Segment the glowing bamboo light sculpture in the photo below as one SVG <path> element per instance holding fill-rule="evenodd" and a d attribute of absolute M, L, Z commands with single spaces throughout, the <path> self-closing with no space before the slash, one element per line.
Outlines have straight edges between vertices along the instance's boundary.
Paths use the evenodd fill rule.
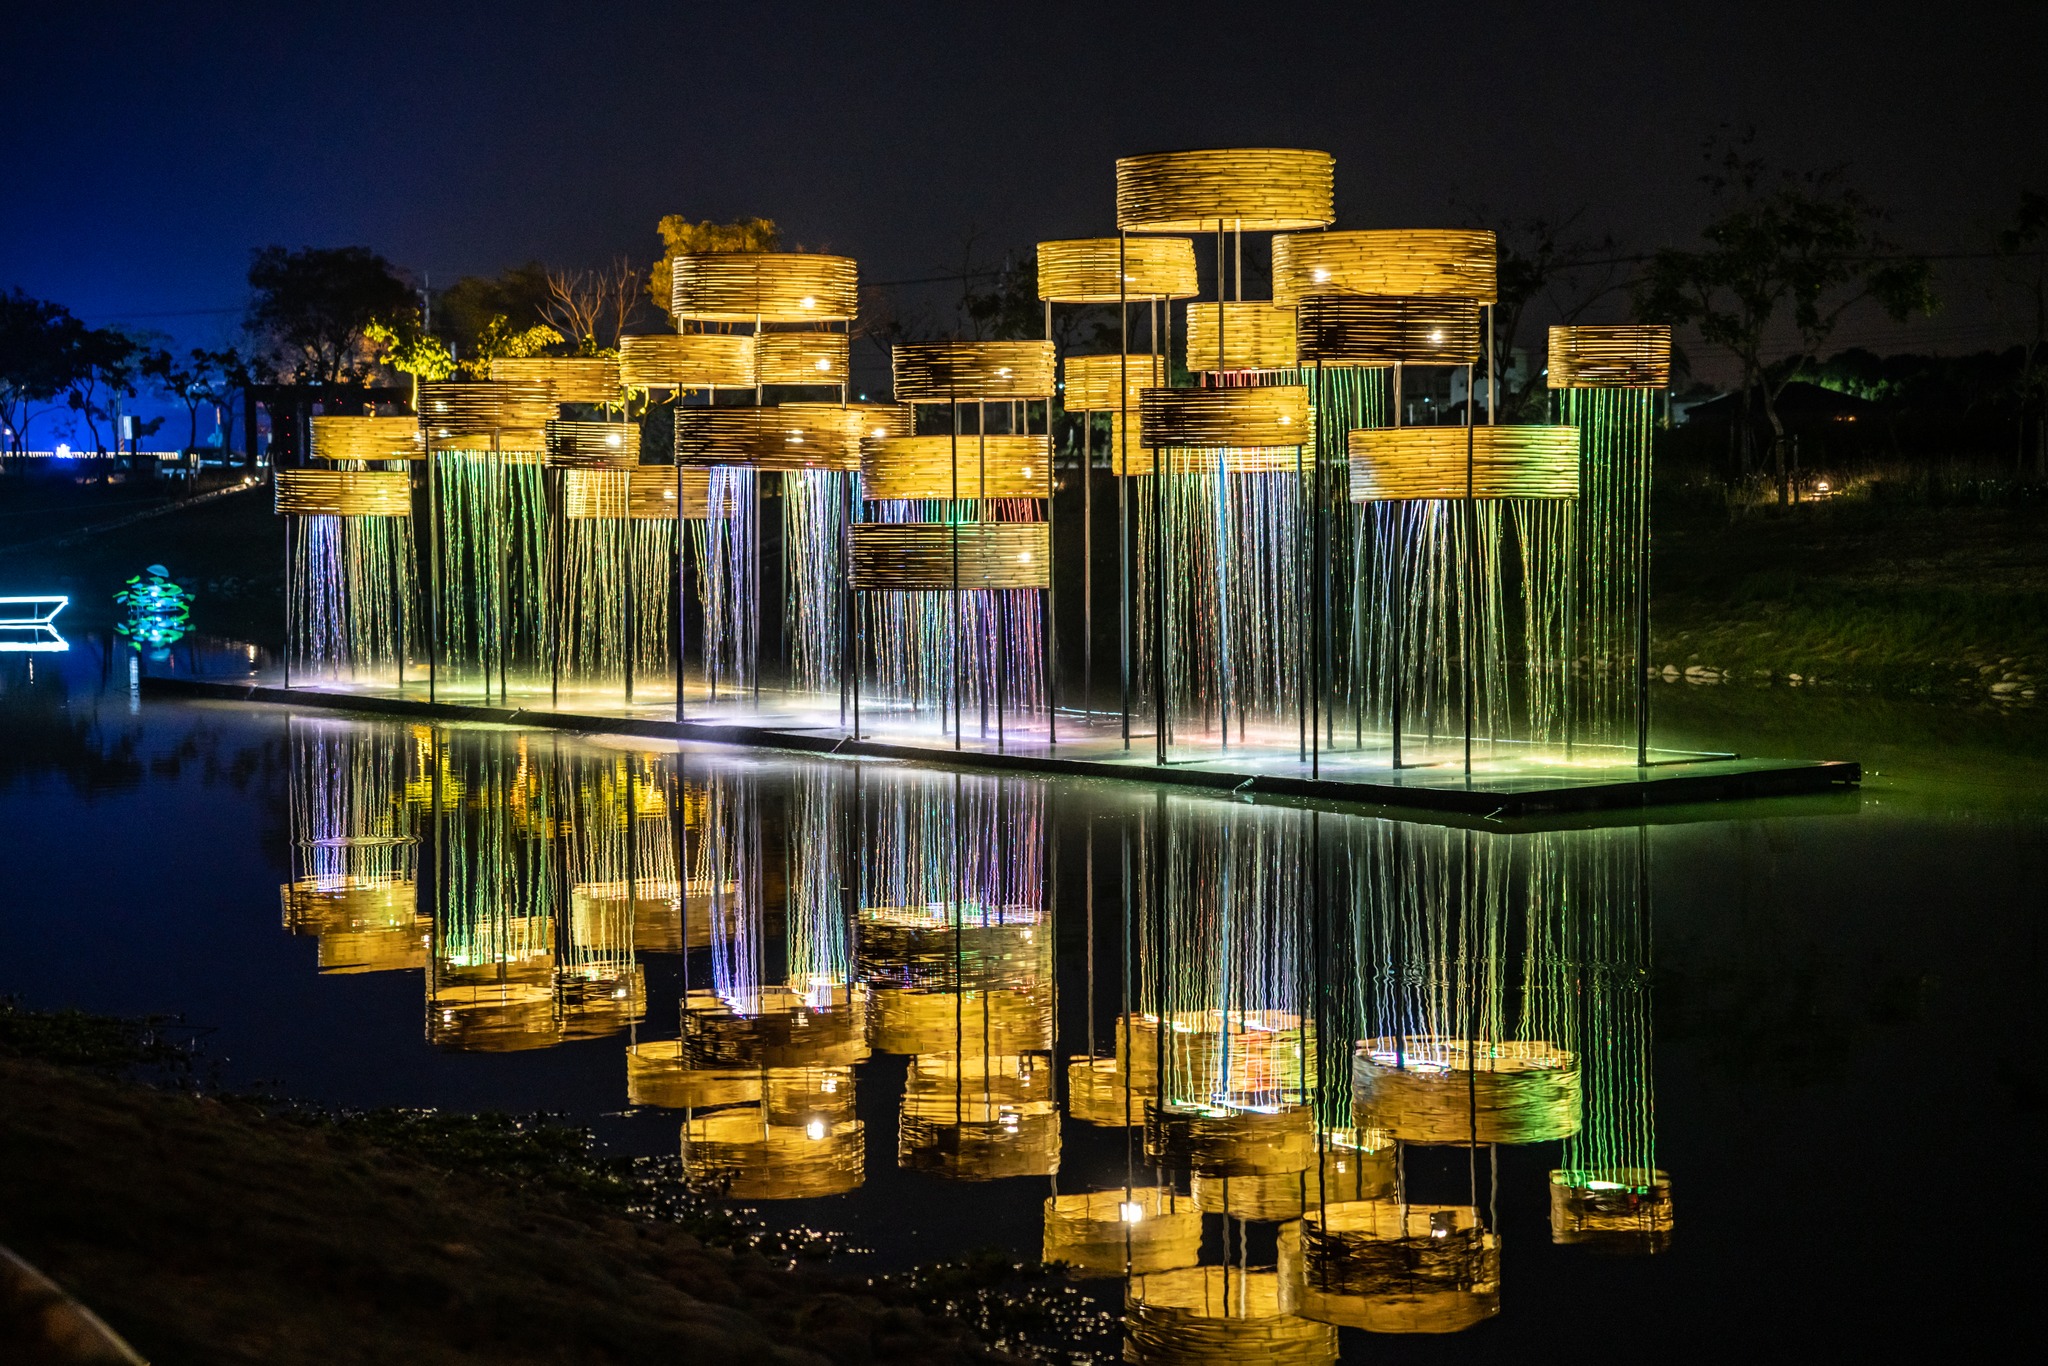
<path fill-rule="evenodd" d="M 1008 712 L 1045 707 L 1048 741 L 1056 742 L 1050 524 L 1053 475 L 1049 435 L 1027 432 L 1030 403 L 1050 400 L 1055 388 L 1053 346 L 1048 342 L 932 342 L 893 347 L 895 398 L 901 404 L 946 404 L 952 432 L 941 437 L 890 436 L 863 442 L 861 498 L 875 518 L 857 520 L 849 532 L 850 577 L 860 616 L 852 665 L 854 734 L 860 734 L 860 682 L 870 663 L 894 698 L 915 708 L 937 702 L 959 748 L 967 693 L 974 691 L 984 735 L 993 712 L 998 750 L 1006 748 Z M 1007 414 L 1010 431 L 993 435 L 987 431 L 990 405 Z M 977 431 L 962 437 L 962 402 L 975 405 Z"/>
<path fill-rule="evenodd" d="M 404 466 L 372 470 L 364 465 L 409 460 L 415 446 L 400 441 L 390 430 L 391 418 L 315 418 L 313 453 L 337 468 L 277 469 L 273 477 L 275 512 L 286 520 L 287 682 L 294 661 L 303 669 L 353 678 L 368 670 L 391 669 L 403 687 L 408 651 L 408 605 L 416 589 L 411 478 Z M 411 428 L 412 419 L 395 420 Z"/>
<path fill-rule="evenodd" d="M 1248 1271 L 1229 1266 L 1201 1266 L 1131 1277 L 1126 1293 L 1124 1360 L 1137 1366 L 1239 1366 L 1250 1361 L 1280 1363 L 1284 1366 L 1324 1366 L 1337 1358 L 1337 1334 L 1333 1327 L 1301 1317 L 1282 1307 L 1280 1278 L 1275 1271 Z"/>
<path fill-rule="evenodd" d="M 865 1126 L 857 1119 L 828 1120 L 816 1117 L 797 1123 L 775 1123 L 766 1105 L 747 1105 L 688 1119 L 683 1127 L 682 1152 L 684 1170 L 694 1179 L 724 1182 L 729 1197 L 745 1200 L 811 1199 L 856 1190 L 864 1178 Z"/>
<path fill-rule="evenodd" d="M 620 337 L 619 371 L 621 384 L 629 389 L 689 391 L 700 389 L 712 391 L 747 389 L 757 386 L 756 339 L 750 334 L 692 332 Z"/>
<path fill-rule="evenodd" d="M 664 779 L 652 756 L 620 754 L 557 760 L 559 790 L 563 793 L 563 818 L 556 833 L 570 896 L 556 978 L 566 1038 L 611 1034 L 637 1023 L 644 1016 L 645 972 L 637 957 L 639 938 L 634 920 L 642 903 L 674 895 L 676 871 Z"/>
<path fill-rule="evenodd" d="M 1186 358 L 1190 370 L 1213 373 L 1293 370 L 1296 366 L 1296 321 L 1293 307 L 1255 300 L 1190 304 L 1187 311 Z"/>
<path fill-rule="evenodd" d="M 425 968 L 428 923 L 418 914 L 417 843 L 404 797 L 411 755 L 391 743 L 386 732 L 292 716 L 288 721 L 289 778 L 288 813 L 292 839 L 289 881 L 279 888 L 284 927 L 291 933 L 317 935 L 319 971 L 324 975 Z"/>
<path fill-rule="evenodd" d="M 581 356 L 563 357 L 538 356 L 519 358 L 497 358 L 490 363 L 491 381 L 545 385 L 555 404 L 578 404 L 611 407 L 620 404 L 622 397 L 621 367 L 618 358 L 609 356 Z"/>
<path fill-rule="evenodd" d="M 1063 1263 L 1076 1276 L 1142 1275 L 1194 1265 L 1198 1261 L 1202 1229 L 1200 1211 L 1169 1187 L 1146 1187 L 1051 1196 L 1044 1203 L 1043 1261 Z"/>
<path fill-rule="evenodd" d="M 1048 1176 L 1057 1172 L 1060 1152 L 1059 1116 L 1053 1100 L 1050 1058 L 1044 1053 L 1005 1055 L 986 1050 L 967 1025 L 959 1036 L 960 1051 L 914 1057 L 905 1087 L 898 1133 L 898 1165 L 955 1180 L 980 1181 L 1016 1176 Z"/>
<path fill-rule="evenodd" d="M 310 418 L 310 457 L 335 465 L 417 461 L 423 457 L 422 438 L 417 418 L 410 416 L 351 416 L 317 415 Z"/>
<path fill-rule="evenodd" d="M 1298 1223 L 1287 1226 L 1279 1237 L 1280 1304 L 1316 1322 L 1383 1333 L 1447 1333 L 1461 1331 L 1499 1313 L 1499 1239 L 1485 1228 L 1474 1207 L 1366 1200 L 1326 1204 L 1306 1211 Z"/>
<path fill-rule="evenodd" d="M 1663 325 L 1555 326 L 1549 330 L 1548 385 L 1555 392 L 1558 417 L 1583 432 L 1575 658 L 1583 662 L 1589 683 L 1570 723 L 1568 740 L 1602 744 L 1626 743 L 1632 730 L 1638 765 L 1648 762 L 1649 510 L 1652 447 L 1659 393 L 1669 387 L 1671 331 Z"/>
<path fill-rule="evenodd" d="M 1493 231 L 1472 229 L 1395 229 L 1335 231 L 1279 235 L 1272 243 L 1274 303 L 1288 308 L 1317 297 L 1355 295 L 1378 296 L 1439 296 L 1489 306 L 1497 300 L 1497 243 Z"/>

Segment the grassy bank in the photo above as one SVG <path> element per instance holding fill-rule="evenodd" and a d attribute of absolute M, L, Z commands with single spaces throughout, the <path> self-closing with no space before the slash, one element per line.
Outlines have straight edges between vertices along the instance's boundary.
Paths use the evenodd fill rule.
<path fill-rule="evenodd" d="M 997 1360 L 963 1324 L 923 1313 L 915 1286 L 844 1284 L 820 1272 L 784 1269 L 715 1200 L 595 1154 L 580 1132 L 498 1118 L 397 1112 L 341 1118 L 139 1084 L 118 1075 L 125 1066 L 175 1061 L 175 1050 L 138 1028 L 76 1015 L 37 1015 L 0 1005 L 0 1239 L 78 1297 L 159 1366 L 219 1361 L 462 1363 L 664 1361 L 832 1362 Z"/>

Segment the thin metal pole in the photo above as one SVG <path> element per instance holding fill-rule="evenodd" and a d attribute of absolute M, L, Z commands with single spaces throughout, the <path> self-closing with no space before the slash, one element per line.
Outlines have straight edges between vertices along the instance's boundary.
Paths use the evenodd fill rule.
<path fill-rule="evenodd" d="M 1053 431 L 1054 396 L 1048 395 L 1045 401 L 1047 448 L 1046 474 L 1046 523 L 1047 527 L 1046 568 L 1047 584 L 1044 597 L 1044 624 L 1045 680 L 1049 747 L 1057 746 L 1058 637 L 1057 633 L 1054 537 L 1055 478 L 1054 474 L 1055 450 Z M 1024 406 L 1025 424 L 1028 430 L 1028 403 Z M 1047 304 L 1048 333 L 1050 329 L 1050 303 Z M 1084 467 L 1083 475 L 1085 483 L 1087 472 Z"/>
<path fill-rule="evenodd" d="M 545 618 L 549 624 L 550 696 L 552 706 L 559 706 L 559 686 L 562 666 L 560 643 L 563 619 L 567 614 L 562 542 L 566 539 L 565 475 L 556 471 L 543 471 L 544 488 L 552 484 L 555 496 L 549 500 L 549 523 L 551 531 L 548 562 L 549 600 L 544 606 Z"/>
<path fill-rule="evenodd" d="M 1130 424 L 1128 406 L 1129 317 L 1127 296 L 1127 232 L 1119 231 L 1119 369 L 1118 424 L 1114 432 L 1113 473 L 1117 481 L 1120 647 L 1121 737 L 1124 750 L 1129 751 L 1131 735 L 1131 607 L 1130 538 L 1127 486 L 1130 478 Z"/>
<path fill-rule="evenodd" d="M 1638 484 L 1638 522 L 1639 550 L 1635 600 L 1637 731 L 1637 766 L 1647 766 L 1650 695 L 1648 677 L 1650 634 L 1649 582 L 1652 544 L 1650 518 L 1650 446 L 1654 438 L 1654 426 L 1644 443 L 1644 466 Z"/>
<path fill-rule="evenodd" d="M 1392 596 L 1389 624 L 1391 739 L 1391 765 L 1396 771 L 1403 767 L 1403 732 L 1405 720 L 1405 633 L 1403 626 L 1406 606 L 1405 579 L 1405 541 L 1407 522 L 1405 503 L 1397 502 L 1394 508 L 1394 519 L 1390 591 Z M 1403 366 L 1397 360 L 1393 366 L 1393 427 L 1400 428 L 1403 418 Z"/>
<path fill-rule="evenodd" d="M 675 581 L 674 654 L 674 719 L 679 724 L 685 720 L 685 658 L 684 654 L 687 588 L 686 563 L 687 523 L 684 501 L 684 467 L 678 453 L 673 455 L 675 488 L 675 549 L 673 558 Z"/>
<path fill-rule="evenodd" d="M 949 406 L 951 410 L 951 458 L 949 463 L 951 499 L 948 510 L 948 520 L 951 555 L 951 585 L 953 678 L 953 738 L 956 751 L 962 747 L 961 727 L 962 713 L 961 605 L 959 575 L 958 451 L 960 431 L 960 417 L 957 396 L 949 388 Z"/>
<path fill-rule="evenodd" d="M 294 540 L 295 514 L 287 513 L 284 518 L 285 563 L 285 606 L 283 672 L 283 687 L 289 691 L 291 685 L 291 659 L 294 639 L 293 620 L 295 603 Z M 277 477 L 277 471 L 273 469 L 273 482 Z"/>
<path fill-rule="evenodd" d="M 1468 783 L 1471 775 L 1475 693 L 1474 679 L 1477 603 L 1479 592 L 1478 520 L 1474 492 L 1474 469 L 1476 434 L 1474 422 L 1475 403 L 1473 393 L 1474 366 L 1469 363 L 1465 366 L 1467 394 L 1465 421 L 1467 437 L 1466 482 L 1464 505 L 1466 541 L 1466 589 L 1461 617 L 1462 632 L 1463 716 L 1463 769 Z"/>
<path fill-rule="evenodd" d="M 1082 459 L 1081 463 L 1083 506 L 1083 663 L 1084 681 L 1082 703 L 1086 723 L 1092 725 L 1093 711 L 1092 665 L 1093 643 L 1092 611 L 1093 605 L 1092 574 L 1093 561 L 1092 546 L 1093 519 L 1092 504 L 1092 443 L 1093 415 L 1091 411 L 1082 413 Z"/>
<path fill-rule="evenodd" d="M 627 515 L 621 522 L 623 577 L 622 627 L 623 631 L 624 697 L 629 709 L 634 699 L 636 626 L 634 582 L 634 542 L 630 502 L 630 471 L 627 471 Z"/>

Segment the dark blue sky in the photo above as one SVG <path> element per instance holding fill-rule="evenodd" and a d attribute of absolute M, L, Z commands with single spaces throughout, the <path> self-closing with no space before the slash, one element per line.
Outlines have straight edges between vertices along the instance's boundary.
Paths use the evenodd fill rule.
<path fill-rule="evenodd" d="M 1697 145 L 1722 122 L 1755 123 L 1769 152 L 1798 166 L 1846 162 L 1911 246 L 1953 250 L 1979 246 L 2025 184 L 2048 188 L 2039 63 L 2048 46 L 2048 5 L 1807 4 L 1127 5 L 498 4 L 390 6 L 357 4 L 18 5 L 7 26 L 7 109 L 0 123 L 0 287 L 16 284 L 106 322 L 123 318 L 200 342 L 224 334 L 241 302 L 248 250 L 259 244 L 365 244 L 438 281 L 535 257 L 569 265 L 653 252 L 656 216 L 771 215 L 801 242 L 857 255 L 869 280 L 928 275 L 957 266 L 970 227 L 995 247 L 1112 229 L 1112 159 L 1162 147 L 1241 144 L 1313 145 L 1336 154 L 1341 226 L 1409 226 L 1459 220 L 1453 197 L 1518 215 L 1586 209 L 1585 223 L 1643 247 L 1688 238 L 1701 216 Z M 1983 346 L 2007 332 L 1975 274 L 1954 271 L 1946 315 L 1919 332 L 1923 345 Z"/>

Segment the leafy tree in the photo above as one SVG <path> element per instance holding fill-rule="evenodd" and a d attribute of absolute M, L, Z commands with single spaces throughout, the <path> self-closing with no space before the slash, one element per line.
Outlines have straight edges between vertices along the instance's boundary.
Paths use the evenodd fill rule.
<path fill-rule="evenodd" d="M 1493 310 L 1492 357 L 1502 419 L 1509 422 L 1539 420 L 1547 405 L 1547 384 L 1542 363 L 1537 360 L 1517 371 L 1513 353 L 1524 344 L 1524 332 L 1532 323 L 1569 325 L 1579 322 L 1595 305 L 1624 287 L 1625 281 L 1617 243 L 1611 235 L 1583 236 L 1576 234 L 1583 208 L 1562 217 L 1496 218 L 1476 206 L 1468 213 L 1473 225 L 1495 231 L 1497 244 L 1497 299 Z M 1547 339 L 1541 333 L 1528 337 L 1526 354 L 1533 358 L 1547 354 Z"/>
<path fill-rule="evenodd" d="M 62 305 L 33 298 L 16 288 L 0 296 L 0 416 L 7 428 L 7 448 L 17 455 L 26 449 L 26 431 L 44 404 L 66 392 L 76 376 L 82 340 L 88 329 Z"/>
<path fill-rule="evenodd" d="M 2015 386 L 2023 415 L 2030 407 L 2036 414 L 2036 476 L 2048 479 L 2048 196 L 2033 190 L 2022 191 L 2012 223 L 1997 235 L 1996 245 L 2008 282 L 2020 291 L 2031 314 L 2030 340 L 2026 344 Z"/>
<path fill-rule="evenodd" d="M 539 354 L 549 346 L 562 344 L 564 337 L 552 327 L 541 324 L 520 328 L 501 314 L 490 321 L 476 340 L 467 357 L 458 362 L 458 368 L 466 377 L 488 379 L 491 361 L 501 358 L 521 358 Z"/>
<path fill-rule="evenodd" d="M 188 440 L 184 448 L 187 454 L 198 448 L 197 425 L 200 408 L 219 404 L 231 413 L 236 392 L 247 380 L 246 368 L 240 356 L 231 348 L 217 351 L 194 347 L 180 359 L 165 351 L 150 351 L 141 358 L 138 369 L 143 376 L 154 381 L 163 392 L 178 399 L 188 411 Z"/>
<path fill-rule="evenodd" d="M 116 400 L 136 393 L 143 348 L 138 342 L 116 328 L 81 330 L 71 351 L 73 362 L 67 386 L 66 406 L 84 418 L 96 453 L 105 454 L 107 449 L 98 422 L 112 417 Z"/>
<path fill-rule="evenodd" d="M 663 243 L 662 255 L 648 271 L 646 293 L 665 316 L 672 301 L 672 262 L 677 255 L 722 252 L 772 252 L 781 248 L 781 234 L 773 220 L 755 217 L 719 223 L 708 220 L 693 222 L 681 215 L 664 215 L 656 224 Z"/>
<path fill-rule="evenodd" d="M 334 383 L 361 378 L 371 365 L 364 331 L 373 319 L 391 316 L 413 306 L 412 290 L 388 261 L 365 247 L 287 249 L 271 245 L 254 252 L 248 278 L 253 295 L 245 327 L 260 341 L 275 371 L 303 382 Z"/>
<path fill-rule="evenodd" d="M 420 383 L 444 380 L 455 372 L 456 363 L 448 342 L 426 330 L 418 311 L 409 311 L 389 319 L 374 319 L 365 327 L 365 338 L 375 347 L 378 362 L 409 376 L 412 383 L 412 405 L 417 411 Z"/>
<path fill-rule="evenodd" d="M 522 330 L 548 321 L 547 310 L 550 298 L 546 268 L 536 260 L 503 271 L 496 276 L 464 276 L 435 296 L 431 331 L 447 342 L 456 360 L 463 360 L 495 319 L 503 318 L 515 330 Z"/>
<path fill-rule="evenodd" d="M 1799 173 L 1775 171 L 1749 153 L 1749 138 L 1709 143 L 1710 172 L 1702 179 L 1725 208 L 1702 228 L 1703 246 L 1697 250 L 1665 249 L 1657 251 L 1634 286 L 1635 308 L 1645 320 L 1695 326 L 1704 343 L 1725 349 L 1741 366 L 1745 412 L 1752 392 L 1759 396 L 1772 432 L 1772 468 L 1781 504 L 1790 500 L 1785 461 L 1785 428 L 1776 404 L 1787 385 L 1804 377 L 1848 309 L 1872 301 L 1896 322 L 1932 310 L 1931 269 L 1927 260 L 1902 254 L 1878 232 L 1879 212 L 1834 171 Z M 1742 422 L 1745 468 L 1749 462 L 1750 425 Z"/>

